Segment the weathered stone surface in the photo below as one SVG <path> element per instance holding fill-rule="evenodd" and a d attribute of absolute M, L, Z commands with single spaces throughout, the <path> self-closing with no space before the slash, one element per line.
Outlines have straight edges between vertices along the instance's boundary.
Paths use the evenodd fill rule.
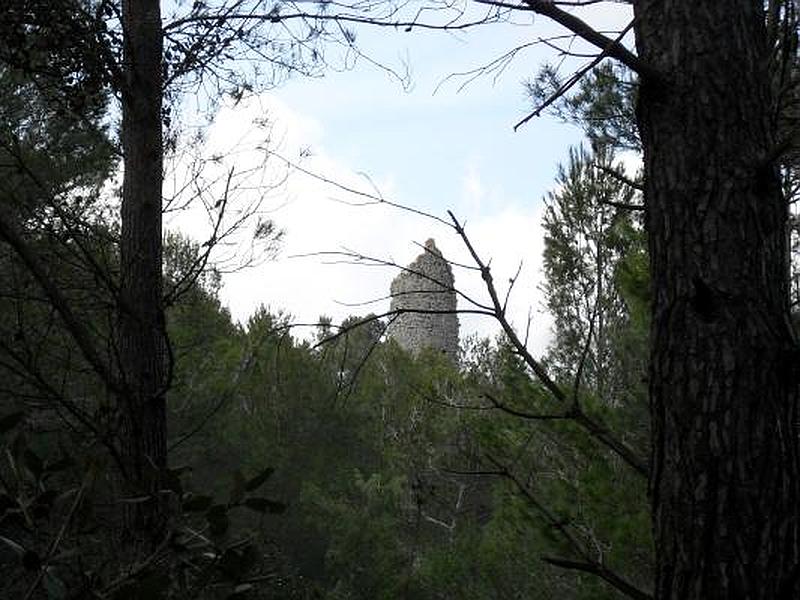
<path fill-rule="evenodd" d="M 395 278 L 391 285 L 391 310 L 400 312 L 389 326 L 388 335 L 397 341 L 400 346 L 411 352 L 417 352 L 424 348 L 433 348 L 441 351 L 455 362 L 458 355 L 458 319 L 455 312 L 457 301 L 452 270 L 450 266 L 436 246 L 432 238 L 425 243 L 425 251 L 401 273 Z"/>

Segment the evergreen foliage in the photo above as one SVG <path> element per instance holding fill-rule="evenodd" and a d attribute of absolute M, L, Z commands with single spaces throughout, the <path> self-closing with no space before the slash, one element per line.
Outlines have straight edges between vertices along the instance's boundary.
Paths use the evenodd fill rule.
<path fill-rule="evenodd" d="M 694 552 L 695 539 L 675 517 L 693 500 L 659 472 L 648 483 L 606 440 L 612 437 L 657 466 L 684 455 L 668 455 L 657 432 L 703 464 L 722 447 L 713 435 L 697 436 L 692 421 L 682 431 L 657 420 L 664 414 L 686 419 L 648 379 L 648 358 L 672 331 L 654 304 L 676 280 L 692 288 L 677 301 L 690 327 L 659 352 L 665 369 L 690 338 L 697 352 L 754 322 L 747 303 L 698 279 L 657 279 L 658 258 L 685 259 L 641 217 L 643 176 L 625 174 L 620 153 L 646 150 L 636 119 L 666 136 L 672 124 L 647 116 L 648 99 L 629 69 L 643 66 L 622 54 L 624 66 L 601 63 L 551 106 L 557 115 L 583 127 L 590 149 L 572 149 L 546 199 L 544 272 L 547 308 L 554 317 L 554 338 L 544 361 L 553 382 L 534 370 L 512 338 L 465 340 L 459 366 L 433 350 L 410 355 L 385 336 L 386 322 L 375 315 L 353 316 L 336 325 L 324 317 L 313 339 L 298 338 L 290 314 L 261 308 L 244 324 L 236 324 L 218 298 L 221 278 L 198 241 L 141 227 L 161 271 L 147 291 L 159 296 L 150 339 L 165 346 L 163 389 L 136 397 L 126 386 L 120 327 L 139 307 L 126 306 L 122 222 L 109 191 L 120 151 L 111 134 L 112 98 L 123 97 L 123 114 L 141 99 L 120 81 L 124 33 L 114 28 L 126 18 L 107 0 L 14 1 L 0 25 L 0 579 L 2 597 L 135 599 L 146 598 L 389 600 L 397 598 L 487 600 L 496 598 L 581 599 L 643 598 L 656 580 L 658 598 L 694 577 L 694 565 L 683 565 L 684 580 L 667 572 L 684 554 L 663 547 L 664 539 Z M 318 22 L 301 39 L 287 27 L 288 42 L 265 41 L 258 27 L 284 24 L 279 9 L 245 27 L 215 14 L 206 2 L 194 2 L 186 16 L 162 30 L 140 11 L 138 25 L 150 32 L 124 48 L 156 57 L 148 73 L 159 85 L 211 76 L 239 98 L 259 70 L 235 71 L 236 58 L 288 50 L 294 61 L 271 60 L 267 86 L 292 70 L 316 74 L 322 62 L 316 44 L 333 39 Z M 768 82 L 755 67 L 749 77 L 775 88 L 774 132 L 796 138 L 796 6 L 767 2 L 774 63 Z M 720 189 L 740 185 L 740 192 L 720 204 L 735 206 L 739 198 L 793 200 L 796 195 L 796 151 L 786 151 L 781 161 L 783 197 L 774 174 L 761 165 L 749 179 L 723 169 Z M 167 464 L 146 453 L 127 457 L 125 443 L 147 434 L 130 406 L 163 400 L 167 390 Z M 695 202 L 674 203 L 650 180 L 648 215 L 682 216 L 681 226 L 695 227 Z M 554 67 L 545 67 L 526 89 L 537 104 L 548 103 L 566 84 Z M 150 141 L 127 146 L 141 152 L 173 124 L 170 102 L 150 116 Z M 784 231 L 775 226 L 765 258 L 782 269 Z M 713 483 L 750 508 L 765 500 L 725 481 Z M 157 515 L 145 538 L 126 537 L 134 515 Z M 767 434 L 736 466 L 746 466 L 774 436 L 766 428 L 776 420 L 746 432 Z M 647 487 L 665 497 L 678 503 L 652 513 Z M 723 504 L 713 497 L 688 515 L 714 516 Z M 706 531 L 718 553 L 731 532 L 716 526 Z M 706 364 L 694 381 L 716 381 L 718 364 Z M 787 543 L 764 560 L 779 573 Z M 553 2 L 528 1 L 534 11 L 557 16 Z M 751 579 L 778 590 L 796 589 L 796 582 Z M 774 360 L 782 370 L 762 383 L 770 386 L 796 371 Z M 684 267 L 726 281 L 697 259 Z M 759 406 L 746 416 L 764 414 L 758 386 L 746 396 Z M 771 316 L 787 301 L 769 287 Z M 790 384 L 774 389 L 774 397 L 797 401 Z M 792 436 L 786 447 L 773 447 L 775 457 L 797 454 Z M 140 480 L 156 487 L 125 485 L 135 462 Z M 256 234 L 275 241 L 275 224 L 264 222 Z M 741 346 L 719 346 L 722 367 Z M 795 505 L 777 515 L 796 529 Z M 173 87 L 144 99 L 159 108 Z M 785 531 L 757 510 L 764 531 Z M 798 484 L 779 477 L 771 479 L 780 493 Z M 673 94 L 671 110 L 682 116 L 684 98 Z M 159 162 L 175 140 L 170 138 L 154 150 Z M 657 408 L 652 439 L 647 395 Z M 792 257 L 797 263 L 797 219 L 793 220 Z M 344 47 L 352 49 L 355 34 L 342 28 Z M 673 184 L 659 162 L 649 170 Z M 710 488 L 705 479 L 691 491 L 701 497 Z M 755 371 L 737 383 L 741 388 L 762 375 Z M 655 47 L 650 58 L 663 61 L 668 54 Z M 791 339 L 784 349 L 792 361 L 797 354 Z M 739 368 L 764 357 L 746 355 Z M 709 242 L 701 227 L 695 241 Z M 743 404 L 728 402 L 727 415 Z"/>

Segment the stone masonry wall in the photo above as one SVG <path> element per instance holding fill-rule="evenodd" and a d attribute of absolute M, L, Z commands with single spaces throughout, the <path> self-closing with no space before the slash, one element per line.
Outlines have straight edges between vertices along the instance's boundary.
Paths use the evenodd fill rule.
<path fill-rule="evenodd" d="M 432 348 L 440 350 L 454 362 L 458 359 L 458 319 L 456 313 L 456 298 L 452 269 L 436 246 L 432 238 L 425 243 L 425 251 L 392 281 L 391 288 L 391 310 L 410 311 L 399 314 L 389 326 L 388 335 L 397 341 L 400 346 L 411 352 L 417 352 L 423 348 Z"/>

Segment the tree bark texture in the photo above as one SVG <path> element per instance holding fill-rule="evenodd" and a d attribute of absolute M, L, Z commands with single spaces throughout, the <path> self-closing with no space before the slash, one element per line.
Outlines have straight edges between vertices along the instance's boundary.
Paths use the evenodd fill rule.
<path fill-rule="evenodd" d="M 122 93 L 124 173 L 121 222 L 121 275 L 119 345 L 120 367 L 124 390 L 120 397 L 121 420 L 121 444 L 128 492 L 137 496 L 152 495 L 154 501 L 131 505 L 126 515 L 126 530 L 136 537 L 150 537 L 158 534 L 165 517 L 164 501 L 159 497 L 160 475 L 166 465 L 165 365 L 165 336 L 162 297 L 162 175 L 163 156 L 161 119 L 162 97 L 162 58 L 163 44 L 159 0 L 127 0 L 123 2 L 124 50 L 124 80 Z"/>
<path fill-rule="evenodd" d="M 761 0 L 636 0 L 636 42 L 640 57 L 660 74 L 659 80 L 643 80 L 637 114 L 644 149 L 646 214 L 653 290 L 650 385 L 653 443 L 651 486 L 657 565 L 655 596 L 658 600 L 800 599 L 798 530 L 800 471 L 798 454 L 798 355 L 789 319 L 786 232 L 787 210 L 773 157 L 777 135 L 769 80 L 769 52 Z"/>

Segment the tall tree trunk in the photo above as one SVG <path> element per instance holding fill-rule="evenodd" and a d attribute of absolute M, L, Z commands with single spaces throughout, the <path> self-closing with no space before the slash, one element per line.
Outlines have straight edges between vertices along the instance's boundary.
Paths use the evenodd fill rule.
<path fill-rule="evenodd" d="M 163 44 L 159 0 L 127 0 L 123 2 L 124 50 L 124 81 L 122 94 L 124 173 L 122 208 L 120 321 L 119 328 L 119 351 L 121 371 L 125 392 L 121 401 L 122 424 L 121 443 L 129 494 L 154 496 L 151 502 L 130 505 L 126 518 L 126 531 L 135 537 L 151 537 L 158 534 L 165 519 L 164 501 L 159 497 L 160 475 L 166 465 L 165 368 L 165 346 L 162 298 L 162 169 L 163 159 L 161 117 L 162 97 L 162 56 Z"/>
<path fill-rule="evenodd" d="M 789 320 L 786 231 L 787 207 L 781 192 L 774 156 L 777 132 L 769 83 L 769 53 L 761 0 L 638 0 L 635 4 L 637 45 L 640 57 L 662 74 L 663 80 L 643 83 L 637 115 L 644 148 L 646 214 L 653 285 L 650 386 L 653 440 L 651 493 L 657 558 L 656 599 L 799 599 L 800 468 L 798 456 L 798 357 Z"/>

